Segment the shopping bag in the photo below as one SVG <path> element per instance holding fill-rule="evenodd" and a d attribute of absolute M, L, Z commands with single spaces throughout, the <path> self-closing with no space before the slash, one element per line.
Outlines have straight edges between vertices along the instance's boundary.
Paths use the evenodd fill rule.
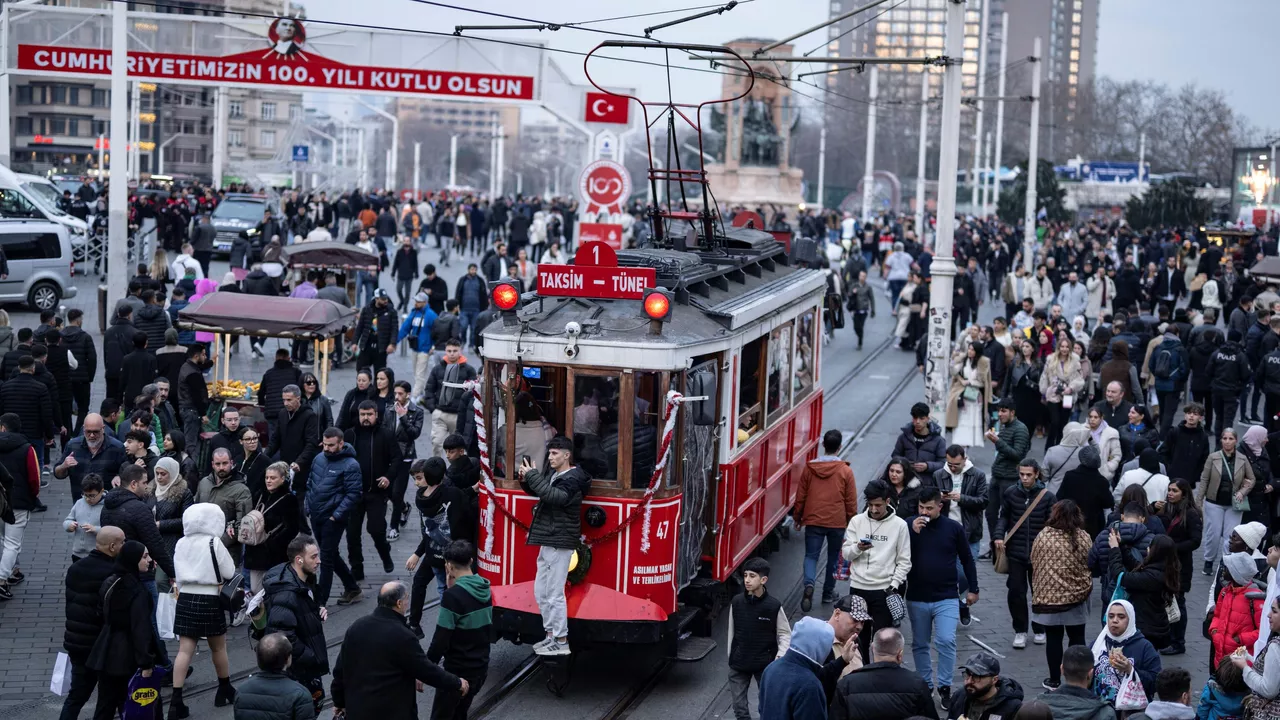
<path fill-rule="evenodd" d="M 69 691 L 71 685 L 72 673 L 71 663 L 68 654 L 64 652 L 59 652 L 56 658 L 50 686 L 50 691 L 59 696 L 65 696 Z"/>
<path fill-rule="evenodd" d="M 850 575 L 850 566 L 848 561 L 842 556 L 838 558 L 834 575 L 836 580 L 841 581 L 848 580 Z"/>
<path fill-rule="evenodd" d="M 165 673 L 162 667 L 157 666 L 153 670 L 150 677 L 143 677 L 141 671 L 135 672 L 128 685 L 128 694 L 124 705 L 123 720 L 163 720 L 163 704 L 160 697 L 161 682 Z"/>
<path fill-rule="evenodd" d="M 175 639 L 174 624 L 176 613 L 176 599 L 173 594 L 167 592 L 159 594 L 156 612 L 157 628 L 161 639 L 166 640 Z"/>
<path fill-rule="evenodd" d="M 1120 711 L 1139 711 L 1145 709 L 1148 704 L 1144 689 L 1134 670 L 1132 669 L 1121 685 L 1115 700 L 1115 710 Z"/>

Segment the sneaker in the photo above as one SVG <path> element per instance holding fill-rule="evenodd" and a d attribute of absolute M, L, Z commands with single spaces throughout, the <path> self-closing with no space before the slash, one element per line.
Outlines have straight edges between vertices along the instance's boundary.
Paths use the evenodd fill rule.
<path fill-rule="evenodd" d="M 49 480 L 42 476 L 42 478 L 40 481 L 40 489 L 44 489 L 48 488 L 49 484 Z"/>
<path fill-rule="evenodd" d="M 951 686 L 938 686 L 938 693 L 941 703 L 944 708 L 949 708 L 951 699 Z"/>
<path fill-rule="evenodd" d="M 363 597 L 363 593 L 360 588 L 357 588 L 344 592 L 337 601 L 337 605 L 349 605 L 360 601 Z"/>
<path fill-rule="evenodd" d="M 21 583 L 25 580 L 25 576 L 19 569 L 15 568 L 8 580 L 8 585 L 16 585 Z"/>
<path fill-rule="evenodd" d="M 827 605 L 834 604 L 835 600 L 834 594 L 830 594 L 824 593 L 822 596 L 821 601 L 823 605 Z"/>
<path fill-rule="evenodd" d="M 1181 645 L 1172 644 L 1159 650 L 1161 655 L 1169 656 L 1185 654 L 1186 651 L 1185 646 Z"/>
<path fill-rule="evenodd" d="M 536 654 L 544 656 L 567 656 L 571 654 L 570 645 L 566 642 L 561 642 L 557 640 L 552 640 L 549 644 L 544 646 L 540 649 L 535 649 Z"/>
<path fill-rule="evenodd" d="M 971 613 L 968 604 L 963 601 L 960 601 L 960 606 L 959 610 L 960 618 L 960 625 L 964 627 L 969 627 L 971 624 Z"/>
<path fill-rule="evenodd" d="M 814 592 L 813 586 L 805 586 L 800 606 L 802 611 L 808 613 L 812 607 L 812 600 Z"/>
<path fill-rule="evenodd" d="M 988 551 L 983 553 L 978 556 L 978 560 L 991 560 L 992 558 L 991 553 L 992 552 Z"/>
<path fill-rule="evenodd" d="M 1046 633 L 1034 633 L 1033 638 L 1034 644 L 1039 645 L 1045 645 L 1047 640 L 1046 639 Z"/>
<path fill-rule="evenodd" d="M 5 601 L 13 599 L 13 595 L 7 584 L 0 583 L 0 601 Z"/>
<path fill-rule="evenodd" d="M 1212 561 L 1205 561 L 1203 567 L 1202 573 L 1207 576 L 1212 575 L 1212 571 L 1213 565 Z"/>
<path fill-rule="evenodd" d="M 1015 633 L 1012 646 L 1015 649 L 1024 649 L 1026 646 L 1026 633 Z"/>
<path fill-rule="evenodd" d="M 233 614 L 231 625 L 234 627 L 238 627 L 242 625 L 247 617 L 247 610 L 243 608 Z"/>
<path fill-rule="evenodd" d="M 388 528 L 386 535 L 387 542 L 393 542 L 398 540 L 399 536 L 399 531 L 396 527 Z"/>
<path fill-rule="evenodd" d="M 31 512 L 45 512 L 48 510 L 48 506 L 38 501 L 36 505 Z"/>
<path fill-rule="evenodd" d="M 1049 691 L 1054 691 L 1059 689 L 1061 684 L 1060 681 L 1056 681 L 1049 678 L 1045 678 L 1042 682 L 1042 688 Z"/>
<path fill-rule="evenodd" d="M 547 637 L 532 646 L 534 651 L 538 652 L 554 642 L 554 638 Z"/>

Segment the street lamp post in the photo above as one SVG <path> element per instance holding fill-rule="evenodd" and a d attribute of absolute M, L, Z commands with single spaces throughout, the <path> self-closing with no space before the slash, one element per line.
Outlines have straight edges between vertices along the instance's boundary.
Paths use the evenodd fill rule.
<path fill-rule="evenodd" d="M 1040 109 L 1041 59 L 1041 38 L 1036 36 L 1033 47 L 1033 77 L 1031 91 L 1031 109 L 1029 143 L 1029 156 L 1027 176 L 1026 205 L 1024 211 L 1024 266 L 1029 271 L 1033 270 L 1036 241 L 1037 191 L 1038 175 L 1038 142 Z"/>

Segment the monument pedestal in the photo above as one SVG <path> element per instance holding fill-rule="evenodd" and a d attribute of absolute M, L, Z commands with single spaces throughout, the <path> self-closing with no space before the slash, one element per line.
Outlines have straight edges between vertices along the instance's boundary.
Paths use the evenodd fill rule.
<path fill-rule="evenodd" d="M 743 166 L 731 167 L 724 164 L 707 164 L 706 169 L 709 183 L 715 199 L 719 204 L 731 206 L 740 205 L 753 209 L 761 205 L 774 205 L 793 208 L 803 202 L 802 181 L 804 172 L 797 168 L 782 168 L 775 166 Z"/>

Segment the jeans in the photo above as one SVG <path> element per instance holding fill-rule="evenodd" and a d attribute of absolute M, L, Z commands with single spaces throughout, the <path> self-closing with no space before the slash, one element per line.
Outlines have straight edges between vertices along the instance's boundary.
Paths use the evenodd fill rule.
<path fill-rule="evenodd" d="M 396 281 L 399 308 L 399 312 L 403 313 L 407 310 L 411 298 L 413 294 L 413 278 L 401 276 Z"/>
<path fill-rule="evenodd" d="M 828 528 L 805 526 L 805 555 L 803 569 L 803 581 L 806 588 L 815 587 L 817 564 L 824 542 L 827 548 L 823 590 L 823 597 L 828 598 L 834 595 L 836 587 L 834 573 L 840 554 L 845 532 L 845 528 Z"/>
<path fill-rule="evenodd" d="M 912 653 L 916 670 L 931 688 L 935 687 L 930 652 L 931 641 L 937 652 L 938 659 L 937 676 L 937 686 L 948 687 L 952 685 L 956 653 L 956 631 L 959 621 L 959 604 L 951 599 L 934 602 L 907 601 L 907 612 L 912 628 Z"/>
<path fill-rule="evenodd" d="M 478 338 L 474 337 L 476 324 L 479 312 L 478 310 L 461 310 L 459 313 L 459 324 L 458 339 L 462 341 L 464 346 L 474 346 L 475 342 Z"/>
<path fill-rule="evenodd" d="M 956 564 L 957 588 L 958 596 L 963 598 L 966 594 L 968 590 L 968 582 L 964 574 L 963 565 L 960 559 L 957 557 Z M 980 553 L 979 550 L 980 542 L 971 542 L 969 545 L 972 556 L 976 565 L 976 559 Z"/>
<path fill-rule="evenodd" d="M 6 582 L 18 564 L 18 558 L 22 549 L 25 530 L 31 515 L 31 511 L 25 510 L 13 510 L 15 521 L 11 523 L 0 522 L 0 537 L 3 541 L 3 545 L 0 551 L 0 582 Z"/>
<path fill-rule="evenodd" d="M 363 575 L 362 532 L 362 524 L 367 528 L 380 558 L 384 564 L 391 564 L 390 545 L 386 538 L 386 513 L 388 498 L 380 493 L 370 493 L 364 495 L 360 502 L 356 503 L 347 518 L 347 544 L 349 561 L 353 575 Z"/>
<path fill-rule="evenodd" d="M 361 306 L 367 305 L 372 300 L 374 292 L 377 288 L 378 284 L 378 278 L 376 273 L 367 271 L 358 271 L 357 276 L 357 297 Z"/>
<path fill-rule="evenodd" d="M 762 675 L 762 671 L 752 673 L 734 670 L 729 668 L 729 683 L 731 691 L 732 704 L 735 720 L 751 720 L 749 696 L 751 682 L 754 677 L 758 688 Z"/>
<path fill-rule="evenodd" d="M 71 666 L 71 684 L 58 720 L 77 720 L 83 707 L 88 701 L 98 683 L 98 674 L 83 664 L 72 661 Z"/>
<path fill-rule="evenodd" d="M 569 564 L 574 552 L 570 549 L 562 549 L 542 546 L 537 557 L 534 596 L 542 618 L 544 627 L 548 635 L 558 639 L 567 638 L 568 633 L 567 620 L 567 610 L 564 589 L 569 569 Z"/>
<path fill-rule="evenodd" d="M 869 648 L 872 637 L 877 630 L 893 626 L 892 615 L 886 602 L 887 590 L 862 589 L 851 586 L 849 592 L 862 598 L 867 603 L 868 613 L 873 619 L 869 622 L 864 622 L 859 635 L 858 645 L 864 664 L 870 662 Z"/>
<path fill-rule="evenodd" d="M 312 517 L 311 522 L 313 533 L 318 543 L 321 554 L 321 565 L 318 576 L 315 600 L 323 608 L 329 597 L 335 571 L 347 592 L 358 588 L 350 570 L 342 558 L 339 551 L 342 535 L 347 526 L 344 521 L 336 521 L 328 517 Z"/>
<path fill-rule="evenodd" d="M 1007 602 L 1012 621 L 1014 633 L 1027 633 L 1029 615 L 1027 595 L 1033 574 L 1031 564 L 1008 558 L 1009 575 L 1006 583 L 1007 591 Z M 1044 627 L 1036 623 L 1031 623 L 1033 632 L 1037 634 L 1045 632 Z"/>
<path fill-rule="evenodd" d="M 1228 505 L 1220 505 L 1210 500 L 1206 499 L 1203 504 L 1203 532 L 1202 536 L 1203 558 L 1204 562 L 1217 562 L 1226 552 L 1226 548 L 1231 534 L 1237 525 L 1241 523 L 1242 513 L 1233 509 Z"/>
<path fill-rule="evenodd" d="M 1085 624 L 1066 626 L 1047 626 L 1045 630 L 1047 635 L 1046 654 L 1051 682 L 1057 682 L 1061 681 L 1061 667 L 1063 652 L 1062 640 L 1065 632 L 1069 646 L 1085 645 Z"/>
<path fill-rule="evenodd" d="M 899 294 L 901 293 L 906 284 L 907 280 L 888 280 L 888 285 L 890 293 L 890 301 L 896 305 Z"/>
<path fill-rule="evenodd" d="M 466 720 L 471 706 L 479 691 L 483 686 L 487 678 L 487 674 L 481 674 L 477 676 L 462 676 L 468 683 L 470 689 L 464 697 L 456 690 L 437 690 L 435 696 L 429 720 Z"/>
<path fill-rule="evenodd" d="M 420 625 L 424 608 L 426 592 L 431 578 L 435 578 L 437 585 L 438 596 L 443 596 L 447 588 L 446 573 L 444 567 L 436 568 L 431 566 L 430 557 L 421 558 L 413 577 L 411 589 L 411 600 L 408 620 L 411 627 Z"/>

